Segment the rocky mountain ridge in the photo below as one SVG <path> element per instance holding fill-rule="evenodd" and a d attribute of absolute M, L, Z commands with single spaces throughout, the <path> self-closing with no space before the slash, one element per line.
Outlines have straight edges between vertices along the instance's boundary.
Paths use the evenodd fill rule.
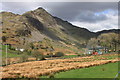
<path fill-rule="evenodd" d="M 2 39 L 4 39 L 2 43 L 5 44 L 10 44 L 16 47 L 23 46 L 21 47 L 27 46 L 31 43 L 35 42 L 39 42 L 45 40 L 43 39 L 48 39 L 50 43 L 54 45 L 56 43 L 61 45 L 61 42 L 70 45 L 76 45 L 76 47 L 82 47 L 90 38 L 95 37 L 103 33 L 114 32 L 119 32 L 120 30 L 118 29 L 109 30 L 97 32 L 92 32 L 84 28 L 81 28 L 73 25 L 67 21 L 65 21 L 57 17 L 55 17 L 48 13 L 47 11 L 40 7 L 40 8 L 37 9 L 32 11 L 29 11 L 21 15 L 10 13 L 12 12 L 1 12 L 0 14 L 2 14 L 2 22 L 1 20 L 2 26 Z"/>

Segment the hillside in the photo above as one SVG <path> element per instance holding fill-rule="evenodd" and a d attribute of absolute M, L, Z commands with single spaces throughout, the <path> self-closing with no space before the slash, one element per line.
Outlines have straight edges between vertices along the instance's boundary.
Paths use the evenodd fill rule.
<path fill-rule="evenodd" d="M 35 46 L 33 47 L 44 53 L 48 51 L 49 54 L 51 48 L 52 49 L 55 51 L 57 51 L 69 53 L 73 53 L 82 52 L 81 48 L 86 47 L 86 43 L 90 38 L 95 37 L 103 33 L 106 33 L 110 31 L 103 31 L 95 33 L 88 30 L 87 29 L 78 27 L 73 25 L 67 21 L 65 21 L 59 18 L 53 16 L 47 12 L 47 11 L 40 7 L 40 8 L 37 9 L 32 11 L 27 12 L 21 15 L 12 13 L 10 12 L 1 12 L 0 14 L 2 14 L 2 22 L 1 22 L 3 26 L 2 27 L 2 40 L 3 40 L 2 44 L 6 44 L 6 43 L 11 45 L 12 47 L 17 48 L 21 48 L 30 49 L 32 44 L 33 45 Z M 113 31 L 116 32 L 116 30 Z"/>
<path fill-rule="evenodd" d="M 120 29 L 112 29 L 108 30 L 104 30 L 96 32 L 97 36 L 98 35 L 105 33 L 118 33 L 119 34 L 120 33 Z"/>

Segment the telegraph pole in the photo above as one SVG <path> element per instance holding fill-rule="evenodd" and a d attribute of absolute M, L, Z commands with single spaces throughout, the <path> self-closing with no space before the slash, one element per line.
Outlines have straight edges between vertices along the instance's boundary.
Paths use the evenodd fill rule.
<path fill-rule="evenodd" d="M 7 49 L 7 44 L 5 44 L 6 46 L 6 67 L 7 65 L 7 52 L 8 54 Z"/>

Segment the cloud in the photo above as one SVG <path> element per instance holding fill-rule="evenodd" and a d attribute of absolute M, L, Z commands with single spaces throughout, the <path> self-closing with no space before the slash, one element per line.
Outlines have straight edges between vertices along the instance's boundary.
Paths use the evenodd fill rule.
<path fill-rule="evenodd" d="M 88 12 L 92 15 L 94 15 L 95 12 L 101 12 L 107 9 L 111 9 L 116 10 L 117 8 L 117 3 L 105 2 L 107 3 L 103 2 L 104 3 L 100 2 L 96 2 L 92 3 L 88 2 L 79 2 L 81 3 L 77 2 L 73 2 L 75 3 L 67 2 L 69 3 L 64 3 L 63 5 L 59 6 L 59 4 L 60 3 L 53 3 L 58 5 L 58 6 L 51 6 L 46 4 L 45 7 L 49 9 L 50 10 L 52 10 L 49 12 L 56 16 L 61 17 L 63 19 L 71 21 L 76 19 L 75 18 L 81 15 L 82 14 L 84 14 L 84 17 Z M 91 18 L 91 16 L 88 16 L 88 18 Z M 51 4 L 50 2 L 49 4 Z"/>
<path fill-rule="evenodd" d="M 119 2 L 119 0 L 1 0 L 1 2 Z"/>
<path fill-rule="evenodd" d="M 3 2 L 2 5 L 2 11 L 7 11 L 19 14 L 22 14 L 28 11 L 36 9 L 38 5 L 37 4 L 37 3 L 32 2 L 34 3 L 30 2 Z"/>
<path fill-rule="evenodd" d="M 109 19 L 102 21 L 101 21 L 97 23 L 92 23 L 80 22 L 74 21 L 76 22 L 70 22 L 74 25 L 75 25 L 85 28 L 89 29 L 91 31 L 97 32 L 98 31 L 105 30 L 114 29 L 118 29 L 118 18 L 117 14 L 116 16 L 109 14 L 105 15 L 110 18 Z"/>
<path fill-rule="evenodd" d="M 118 3 L 116 2 L 3 2 L 2 5 L 3 5 L 2 8 L 3 11 L 8 11 L 19 14 L 22 14 L 28 11 L 33 10 L 39 7 L 43 7 L 46 10 L 51 14 L 54 16 L 56 16 L 62 19 L 70 22 L 76 25 L 85 27 L 92 31 L 96 31 L 106 29 L 116 28 L 117 27 L 117 23 L 118 19 L 117 20 L 118 14 Z"/>
<path fill-rule="evenodd" d="M 97 15 L 93 12 L 88 11 L 84 12 L 80 12 L 82 13 L 77 16 L 76 17 L 76 21 L 85 22 L 93 23 L 105 20 L 107 19 L 107 16 L 105 14 L 101 14 Z"/>

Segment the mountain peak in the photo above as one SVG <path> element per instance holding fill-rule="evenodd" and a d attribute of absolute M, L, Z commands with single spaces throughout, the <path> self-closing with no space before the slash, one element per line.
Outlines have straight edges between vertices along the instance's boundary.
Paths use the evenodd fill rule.
<path fill-rule="evenodd" d="M 49 14 L 44 8 L 40 7 L 32 11 L 29 11 L 23 14 L 24 15 L 34 15 L 32 14 L 42 16 L 44 15 L 48 15 Z"/>
<path fill-rule="evenodd" d="M 37 9 L 44 9 L 42 7 L 38 7 Z"/>
<path fill-rule="evenodd" d="M 34 12 L 47 12 L 44 8 L 40 7 L 36 9 L 35 8 Z"/>

